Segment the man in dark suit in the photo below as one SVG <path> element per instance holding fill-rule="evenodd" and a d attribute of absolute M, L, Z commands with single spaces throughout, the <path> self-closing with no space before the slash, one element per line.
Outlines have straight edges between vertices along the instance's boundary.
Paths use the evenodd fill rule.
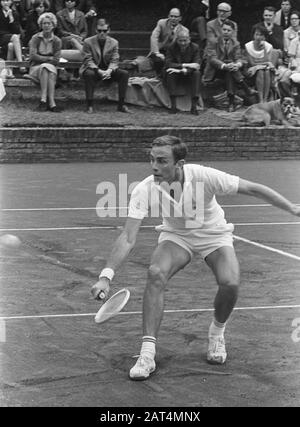
<path fill-rule="evenodd" d="M 244 65 L 242 60 L 240 44 L 233 36 L 233 34 L 235 27 L 233 22 L 229 20 L 225 20 L 222 25 L 222 35 L 215 41 L 209 40 L 207 48 L 207 62 L 203 76 L 203 83 L 206 85 L 212 82 L 217 78 L 224 80 L 228 96 L 230 112 L 234 111 L 234 98 L 237 86 L 241 86 L 247 95 L 252 95 L 257 93 L 256 91 L 248 87 L 240 70 Z"/>
<path fill-rule="evenodd" d="M 118 83 L 119 96 L 118 111 L 126 113 L 129 112 L 127 107 L 124 104 L 126 92 L 128 84 L 129 75 L 127 71 L 118 68 L 119 58 L 118 41 L 108 35 L 110 30 L 109 23 L 104 19 L 99 19 L 97 22 L 97 35 L 85 39 L 82 52 L 83 58 L 83 63 L 80 69 L 80 74 L 83 78 L 85 82 L 87 109 L 87 113 L 93 113 L 93 107 L 94 91 L 96 86 L 99 81 L 106 81 L 109 83 L 115 81 Z"/>
<path fill-rule="evenodd" d="M 189 32 L 187 29 L 179 31 L 176 41 L 174 45 L 167 49 L 166 55 L 165 74 L 165 78 L 171 101 L 171 113 L 177 113 L 176 100 L 178 85 L 190 86 L 185 89 L 189 89 L 191 97 L 191 114 L 198 115 L 197 107 L 199 100 L 200 72 L 200 61 L 199 48 L 197 44 L 191 42 Z"/>
<path fill-rule="evenodd" d="M 275 18 L 276 10 L 273 6 L 268 6 L 264 8 L 263 17 L 263 22 L 259 23 L 266 28 L 268 32 L 268 36 L 266 37 L 266 41 L 272 44 L 273 48 L 276 49 L 283 51 L 283 30 L 279 24 L 278 26 L 275 22 L 274 24 Z M 254 29 L 254 27 L 253 26 L 252 29 L 252 33 Z"/>
<path fill-rule="evenodd" d="M 158 76 L 160 76 L 165 64 L 165 57 L 166 51 L 171 45 L 175 43 L 176 38 L 179 32 L 183 29 L 188 29 L 181 24 L 181 11 L 177 8 L 172 8 L 169 13 L 168 18 L 158 20 L 156 26 L 152 32 L 150 40 L 150 49 L 151 51 L 149 55 L 153 62 L 153 66 Z"/>

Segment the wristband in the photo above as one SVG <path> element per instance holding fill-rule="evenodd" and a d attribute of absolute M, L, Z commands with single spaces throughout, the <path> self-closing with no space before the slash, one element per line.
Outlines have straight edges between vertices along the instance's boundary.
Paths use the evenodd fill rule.
<path fill-rule="evenodd" d="M 110 268 L 104 268 L 101 272 L 99 276 L 99 279 L 103 277 L 104 277 L 110 280 L 111 282 L 113 278 L 115 273 L 114 274 L 114 270 Z"/>

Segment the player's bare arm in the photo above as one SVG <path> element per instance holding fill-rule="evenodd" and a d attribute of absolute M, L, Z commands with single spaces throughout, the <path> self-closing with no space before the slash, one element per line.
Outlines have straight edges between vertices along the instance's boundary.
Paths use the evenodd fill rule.
<path fill-rule="evenodd" d="M 109 276 L 110 271 L 114 273 L 125 260 L 135 245 L 136 239 L 142 220 L 131 218 L 127 218 L 124 228 L 121 234 L 117 239 L 114 244 L 110 255 L 107 260 L 105 269 L 101 271 L 103 272 L 107 271 Z M 104 292 L 106 299 L 109 292 L 109 285 L 113 277 L 108 277 L 104 276 L 100 277 L 98 282 L 94 284 L 91 290 L 92 294 L 95 299 L 104 299 L 100 297 L 100 293 Z"/>
<path fill-rule="evenodd" d="M 287 199 L 279 193 L 267 186 L 257 183 L 241 179 L 240 178 L 239 184 L 238 193 L 241 194 L 253 196 L 262 199 L 275 206 L 279 208 L 289 212 L 294 215 L 300 216 L 300 206 L 298 206 Z"/>

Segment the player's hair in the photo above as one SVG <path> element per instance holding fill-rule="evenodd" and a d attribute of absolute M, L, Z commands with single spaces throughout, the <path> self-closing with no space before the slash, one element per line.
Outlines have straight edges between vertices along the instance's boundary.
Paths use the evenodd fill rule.
<path fill-rule="evenodd" d="M 179 138 L 174 136 L 169 135 L 166 135 L 158 137 L 152 142 L 152 147 L 157 146 L 170 146 L 172 147 L 172 151 L 175 162 L 177 163 L 177 161 L 185 159 L 186 156 L 188 152 L 188 149 L 186 143 L 184 142 Z"/>

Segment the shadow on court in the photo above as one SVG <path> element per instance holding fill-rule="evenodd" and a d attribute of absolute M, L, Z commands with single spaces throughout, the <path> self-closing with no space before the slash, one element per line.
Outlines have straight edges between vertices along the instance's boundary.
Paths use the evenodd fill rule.
<path fill-rule="evenodd" d="M 239 301 L 226 330 L 228 360 L 225 366 L 209 366 L 205 360 L 208 327 L 212 317 L 212 304 L 216 289 L 214 279 L 208 267 L 197 257 L 169 283 L 166 293 L 165 312 L 157 347 L 157 370 L 147 382 L 133 382 L 128 379 L 128 371 L 140 349 L 142 299 L 148 264 L 158 236 L 150 219 L 145 220 L 134 251 L 115 277 L 111 292 L 126 286 L 131 292 L 131 298 L 120 315 L 101 325 L 94 323 L 94 316 L 99 306 L 90 296 L 90 288 L 104 264 L 114 239 L 119 235 L 124 219 L 96 217 L 95 207 L 99 197 L 96 193 L 97 184 L 103 180 L 116 182 L 118 174 L 128 172 L 128 182 L 136 181 L 147 175 L 145 164 L 119 164 L 4 165 L 1 169 L 1 234 L 9 233 L 19 236 L 23 243 L 20 249 L 1 248 L 0 329 L 0 406 L 96 406 L 101 407 L 214 406 L 299 406 L 300 365 L 299 358 L 300 334 L 296 331 L 300 321 L 300 236 L 298 219 L 277 209 L 262 205 L 261 201 L 244 197 L 227 197 L 219 200 L 224 207 L 228 220 L 236 224 L 235 234 L 249 242 L 237 240 L 235 246 L 241 264 L 242 282 Z M 299 162 L 217 162 L 210 165 L 248 179 L 257 180 L 273 187 L 295 202 L 300 202 L 300 173 Z"/>

